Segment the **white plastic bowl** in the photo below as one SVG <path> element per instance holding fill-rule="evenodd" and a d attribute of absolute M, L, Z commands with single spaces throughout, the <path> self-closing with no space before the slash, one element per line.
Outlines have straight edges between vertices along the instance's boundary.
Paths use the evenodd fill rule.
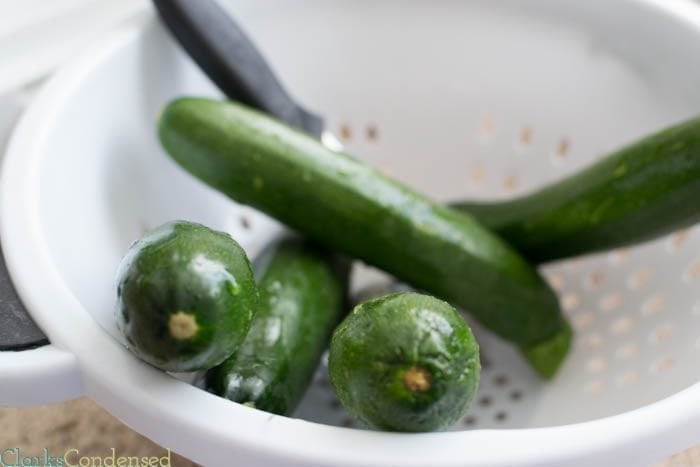
<path fill-rule="evenodd" d="M 474 409 L 452 432 L 412 435 L 374 432 L 328 425 L 351 425 L 332 397 L 323 368 L 295 418 L 275 416 L 220 399 L 141 363 L 122 347 L 112 321 L 114 270 L 131 242 L 146 229 L 172 219 L 189 219 L 231 232 L 253 256 L 280 227 L 275 222 L 208 189 L 175 166 L 160 149 L 153 129 L 159 111 L 170 98 L 184 94 L 218 95 L 215 90 L 168 37 L 153 16 L 143 16 L 125 25 L 68 65 L 52 79 L 23 118 L 12 139 L 2 173 L 0 230 L 9 267 L 23 300 L 54 345 L 35 351 L 0 355 L 3 384 L 0 401 L 17 405 L 87 394 L 142 434 L 205 465 L 533 465 L 643 465 L 700 441 L 699 329 L 700 233 L 696 228 L 632 249 L 549 266 L 543 270 L 557 290 L 578 333 L 571 356 L 554 382 L 539 382 L 511 348 L 475 326 L 488 364 Z M 256 39 L 298 99 L 327 116 L 330 128 L 346 135 L 349 151 L 440 199 L 511 196 L 566 174 L 625 142 L 696 113 L 700 106 L 700 8 L 686 0 L 488 1 L 479 2 L 382 0 L 373 2 L 236 0 L 234 14 Z"/>

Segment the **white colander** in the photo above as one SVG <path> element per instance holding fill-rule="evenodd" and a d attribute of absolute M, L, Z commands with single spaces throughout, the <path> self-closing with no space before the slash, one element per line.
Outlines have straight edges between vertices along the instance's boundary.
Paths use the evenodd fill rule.
<path fill-rule="evenodd" d="M 8 265 L 24 302 L 53 344 L 47 349 L 0 355 L 0 403 L 20 405 L 87 394 L 137 430 L 165 446 L 206 465 L 504 465 L 644 465 L 700 441 L 700 229 L 692 228 L 641 246 L 546 266 L 543 272 L 558 292 L 576 331 L 572 352 L 554 381 L 540 382 L 513 349 L 474 324 L 485 357 L 481 388 L 469 413 L 450 432 L 414 435 L 371 432 L 356 426 L 335 400 L 323 365 L 295 418 L 275 416 L 220 399 L 139 362 L 121 346 L 112 319 L 114 271 L 130 243 L 147 229 L 169 220 L 188 218 L 231 233 L 253 257 L 281 226 L 207 188 L 174 165 L 159 147 L 153 127 L 160 108 L 172 97 L 184 94 L 218 95 L 213 86 L 182 53 L 151 14 L 127 23 L 67 66 L 46 86 L 21 122 L 11 142 L 2 174 L 0 229 Z M 228 5 L 299 100 L 328 117 L 328 127 L 342 137 L 349 152 L 440 200 L 501 198 L 517 195 L 574 171 L 626 142 L 700 112 L 700 8 L 688 0 L 553 0 L 449 1 L 231 0 Z M 374 283 L 382 276 L 367 268 L 357 268 L 356 289 Z"/>

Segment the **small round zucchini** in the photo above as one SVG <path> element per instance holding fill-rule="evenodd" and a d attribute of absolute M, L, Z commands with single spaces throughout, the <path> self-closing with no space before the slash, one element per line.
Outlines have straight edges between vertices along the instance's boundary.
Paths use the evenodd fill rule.
<path fill-rule="evenodd" d="M 126 339 L 130 350 L 141 359 L 163 370 L 183 372 L 207 369 L 219 364 L 236 350 L 245 337 L 257 306 L 258 294 L 250 264 L 244 251 L 228 234 L 217 232 L 199 224 L 177 221 L 157 228 L 133 244 L 120 266 L 117 289 L 118 298 L 116 311 L 118 326 Z"/>
<path fill-rule="evenodd" d="M 394 431 L 419 432 L 443 429 L 453 424 L 466 412 L 479 384 L 480 369 L 478 345 L 467 324 L 454 308 L 447 303 L 430 296 L 409 292 L 393 294 L 367 301 L 357 306 L 335 331 L 331 342 L 329 364 L 331 382 L 343 406 L 353 417 L 373 428 Z"/>

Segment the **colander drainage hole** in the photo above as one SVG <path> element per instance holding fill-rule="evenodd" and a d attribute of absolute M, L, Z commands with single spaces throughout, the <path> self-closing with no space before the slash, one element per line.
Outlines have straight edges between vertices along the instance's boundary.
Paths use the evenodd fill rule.
<path fill-rule="evenodd" d="M 485 177 L 485 171 L 482 163 L 474 163 L 469 170 L 469 179 L 474 185 L 478 185 L 482 183 Z"/>
<path fill-rule="evenodd" d="M 338 133 L 341 139 L 347 142 L 351 140 L 353 135 L 351 126 L 347 123 L 342 123 L 339 128 L 339 129 Z"/>
<path fill-rule="evenodd" d="M 366 132 L 366 136 L 369 141 L 377 141 L 379 138 L 379 131 L 378 127 L 374 124 L 371 123 L 367 125 Z"/>
<path fill-rule="evenodd" d="M 495 385 L 501 387 L 505 387 L 508 383 L 508 379 L 506 375 L 500 374 L 495 376 L 493 380 Z"/>
<path fill-rule="evenodd" d="M 552 288 L 556 290 L 557 292 L 562 293 L 566 285 L 566 282 L 564 276 L 560 274 L 549 274 L 547 277 L 548 281 Z"/>
<path fill-rule="evenodd" d="M 337 398 L 334 398 L 330 400 L 329 405 L 333 410 L 339 410 L 342 408 L 342 404 L 341 403 Z"/>
<path fill-rule="evenodd" d="M 353 140 L 355 133 L 352 126 L 347 122 L 341 122 L 338 128 L 338 134 L 341 140 L 345 141 L 347 143 Z M 375 123 L 367 123 L 364 129 L 364 135 L 367 141 L 371 142 L 375 142 L 379 140 L 380 132 L 379 126 Z M 358 131 L 359 134 L 363 132 Z"/>
<path fill-rule="evenodd" d="M 671 235 L 669 243 L 668 248 L 670 252 L 674 252 L 682 248 L 686 241 L 690 233 L 690 229 L 682 229 Z"/>
<path fill-rule="evenodd" d="M 630 371 L 625 373 L 618 379 L 617 384 L 621 386 L 624 386 L 632 384 L 638 381 L 639 377 L 639 374 L 635 371 Z"/>
<path fill-rule="evenodd" d="M 625 262 L 629 255 L 628 249 L 622 248 L 612 252 L 608 254 L 608 258 L 610 262 L 614 265 L 619 265 Z"/>
<path fill-rule="evenodd" d="M 534 133 L 534 131 L 532 127 L 528 125 L 524 125 L 526 126 L 523 126 L 520 132 L 519 139 L 520 143 L 524 145 L 528 145 L 532 142 Z"/>
<path fill-rule="evenodd" d="M 485 395 L 480 398 L 478 402 L 479 406 L 483 407 L 487 407 L 491 406 L 492 402 L 492 400 L 491 396 Z"/>
<path fill-rule="evenodd" d="M 588 275 L 584 284 L 587 288 L 592 289 L 596 288 L 602 285 L 604 281 L 605 276 L 603 272 L 599 270 L 592 272 Z"/>
<path fill-rule="evenodd" d="M 495 131 L 495 123 L 492 117 L 488 116 L 484 116 L 480 122 L 479 127 L 479 135 L 482 137 L 486 137 L 488 138 L 494 135 Z"/>
<path fill-rule="evenodd" d="M 661 326 L 654 330 L 650 336 L 650 340 L 652 343 L 659 344 L 669 339 L 673 335 L 674 331 L 673 325 L 666 324 Z"/>
<path fill-rule="evenodd" d="M 641 287 L 647 284 L 651 278 L 653 274 L 653 270 L 651 268 L 644 266 L 639 269 L 629 277 L 628 282 L 629 287 L 636 289 Z"/>
<path fill-rule="evenodd" d="M 571 144 L 571 140 L 565 136 L 560 138 L 551 151 L 550 159 L 550 163 L 553 164 L 560 165 L 566 161 L 570 152 Z"/>
<path fill-rule="evenodd" d="M 341 422 L 341 426 L 348 428 L 352 428 L 357 426 L 355 422 L 351 418 L 347 417 L 345 418 L 343 418 Z"/>
<path fill-rule="evenodd" d="M 599 306 L 602 311 L 606 312 L 610 312 L 619 308 L 622 303 L 622 297 L 620 293 L 612 293 L 607 295 L 600 300 Z"/>
<path fill-rule="evenodd" d="M 569 153 L 569 152 L 571 145 L 570 139 L 566 137 L 562 137 L 564 138 L 561 138 L 557 145 L 556 152 L 556 156 L 560 158 L 565 158 Z"/>
<path fill-rule="evenodd" d="M 607 364 L 606 360 L 602 357 L 596 357 L 591 359 L 590 359 L 586 366 L 587 370 L 592 373 L 599 373 L 603 371 L 607 368 Z"/>
<path fill-rule="evenodd" d="M 610 330 L 613 335 L 617 336 L 625 334 L 631 329 L 633 323 L 631 319 L 627 317 L 623 317 L 615 321 L 611 326 Z"/>
<path fill-rule="evenodd" d="M 503 183 L 503 188 L 507 193 L 511 193 L 516 190 L 519 184 L 519 178 L 517 174 L 512 173 L 505 176 Z"/>
<path fill-rule="evenodd" d="M 652 365 L 651 371 L 655 373 L 661 373 L 670 369 L 675 365 L 675 361 L 670 357 L 666 357 L 659 360 Z"/>
<path fill-rule="evenodd" d="M 700 279 L 700 260 L 696 260 L 689 268 L 687 272 L 687 280 L 692 281 L 699 279 Z"/>
<path fill-rule="evenodd" d="M 599 334 L 591 334 L 584 339 L 584 345 L 587 350 L 595 350 L 599 348 L 602 344 L 602 339 Z"/>
<path fill-rule="evenodd" d="M 635 357 L 639 354 L 639 347 L 635 344 L 629 344 L 619 348 L 616 352 L 616 355 L 619 359 L 624 360 L 628 360 Z"/>
<path fill-rule="evenodd" d="M 463 419 L 463 425 L 466 426 L 472 426 L 476 425 L 477 421 L 477 418 L 471 414 Z"/>
<path fill-rule="evenodd" d="M 579 257 L 568 260 L 564 265 L 569 271 L 574 272 L 578 272 L 582 266 L 583 262 L 582 258 Z"/>
<path fill-rule="evenodd" d="M 578 308 L 581 302 L 580 298 L 577 294 L 573 292 L 565 293 L 562 299 L 562 305 L 563 309 L 567 312 L 572 312 Z"/>
<path fill-rule="evenodd" d="M 601 393 L 604 387 L 604 382 L 601 380 L 593 380 L 588 383 L 584 386 L 584 390 L 586 393 L 593 394 L 597 394 Z"/>
<path fill-rule="evenodd" d="M 594 320 L 595 315 L 589 311 L 584 313 L 580 314 L 574 318 L 574 325 L 578 331 L 582 331 L 590 327 L 590 326 Z"/>
<path fill-rule="evenodd" d="M 662 294 L 658 293 L 651 296 L 644 301 L 642 307 L 642 314 L 645 316 L 651 316 L 660 314 L 663 311 L 665 303 L 665 298 Z"/>

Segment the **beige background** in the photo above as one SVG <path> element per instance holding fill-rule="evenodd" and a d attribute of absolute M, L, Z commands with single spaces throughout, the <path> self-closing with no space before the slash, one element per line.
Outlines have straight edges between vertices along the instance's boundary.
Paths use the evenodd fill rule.
<path fill-rule="evenodd" d="M 163 456 L 165 452 L 164 448 L 159 446 L 128 428 L 87 398 L 49 406 L 22 409 L 8 408 L 0 408 L 0 450 L 10 447 L 19 447 L 27 456 L 41 453 L 44 447 L 54 456 L 72 448 L 80 449 L 80 455 L 99 456 L 110 455 L 110 448 L 116 448 L 117 455 L 148 456 Z M 700 466 L 700 446 L 674 456 L 666 461 L 659 463 L 654 467 L 681 467 Z M 172 465 L 178 467 L 195 467 L 199 465 L 176 455 L 172 455 Z"/>
<path fill-rule="evenodd" d="M 136 433 L 107 413 L 88 398 L 83 398 L 74 401 L 48 406 L 18 409 L 14 408 L 0 408 L 0 449 L 20 447 L 23 456 L 41 455 L 45 447 L 52 456 L 60 455 L 69 449 L 80 449 L 80 456 L 111 456 L 111 448 L 115 448 L 117 455 L 148 457 L 154 456 L 163 457 L 166 453 L 165 449 Z M 181 467 L 195 467 L 199 465 L 178 456 L 171 455 L 172 466 Z"/>

